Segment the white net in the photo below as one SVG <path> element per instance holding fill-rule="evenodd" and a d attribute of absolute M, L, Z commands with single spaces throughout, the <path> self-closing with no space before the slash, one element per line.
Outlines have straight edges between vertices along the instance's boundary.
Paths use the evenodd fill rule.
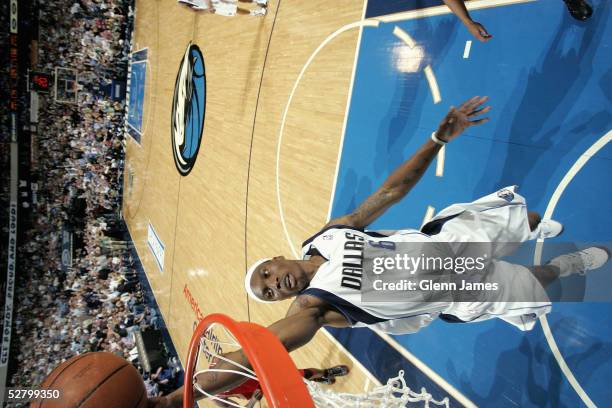
<path fill-rule="evenodd" d="M 343 393 L 335 392 L 329 389 L 321 387 L 319 384 L 311 381 L 306 381 L 310 393 L 317 407 L 334 408 L 372 408 L 377 407 L 394 408 L 418 406 L 430 407 L 430 404 L 440 406 L 449 407 L 449 401 L 447 397 L 441 400 L 437 400 L 422 387 L 420 394 L 414 391 L 407 385 L 403 376 L 404 372 L 400 370 L 397 377 L 390 378 L 385 385 L 378 386 L 366 393 L 361 394 Z"/>
<path fill-rule="evenodd" d="M 230 372 L 244 377 L 246 381 L 251 380 L 257 380 L 256 373 L 252 370 L 224 357 L 223 354 L 239 349 L 240 345 L 232 334 L 222 325 L 214 322 L 206 331 L 200 340 L 200 349 L 198 355 L 198 360 L 194 374 L 193 383 L 194 388 L 211 400 L 224 404 L 224 406 L 243 407 L 247 404 L 240 401 L 240 396 L 229 394 L 216 396 L 209 393 L 202 389 L 198 384 L 196 380 L 198 376 L 208 372 Z M 220 369 L 215 367 L 219 361 L 225 361 L 232 365 L 237 369 Z"/>
<path fill-rule="evenodd" d="M 318 382 L 304 380 L 316 406 L 322 408 L 386 408 L 443 406 L 449 408 L 449 401 L 447 397 L 437 401 L 424 387 L 418 392 L 411 389 L 407 384 L 404 378 L 404 372 L 400 371 L 397 377 L 390 378 L 385 385 L 377 386 L 368 392 L 360 394 L 336 392 L 328 387 L 322 387 Z M 215 323 L 211 325 L 201 338 L 197 364 L 193 379 L 194 389 L 223 406 L 240 407 L 252 407 L 254 401 L 245 401 L 239 393 L 234 394 L 230 392 L 218 395 L 212 395 L 201 389 L 196 381 L 197 377 L 207 372 L 230 372 L 243 376 L 246 381 L 258 380 L 254 371 L 224 357 L 223 354 L 239 349 L 240 345 L 233 336 L 223 325 Z M 215 368 L 220 360 L 230 363 L 235 368 L 229 369 L 223 369 Z"/>

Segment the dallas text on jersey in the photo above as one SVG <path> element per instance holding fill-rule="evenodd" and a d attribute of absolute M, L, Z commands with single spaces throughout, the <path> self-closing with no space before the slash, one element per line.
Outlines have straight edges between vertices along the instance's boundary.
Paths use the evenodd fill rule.
<path fill-rule="evenodd" d="M 343 257 L 341 286 L 352 289 L 360 290 L 362 285 L 363 267 L 364 237 L 355 234 L 350 232 L 346 232 L 345 237 L 347 241 L 344 244 L 344 252 Z"/>

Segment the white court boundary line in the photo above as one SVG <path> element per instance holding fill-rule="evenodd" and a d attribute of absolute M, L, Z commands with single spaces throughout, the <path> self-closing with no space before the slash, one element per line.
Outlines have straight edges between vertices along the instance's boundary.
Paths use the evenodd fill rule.
<path fill-rule="evenodd" d="M 372 20 L 364 20 L 348 24 L 340 28 L 328 36 L 315 50 L 310 56 L 295 80 L 294 85 L 291 91 L 282 116 L 280 129 L 277 141 L 276 164 L 276 191 L 279 214 L 285 237 L 292 253 L 294 257 L 298 258 L 299 254 L 295 248 L 289 234 L 284 215 L 280 192 L 280 155 L 286 119 L 296 90 L 299 85 L 304 74 L 314 59 L 323 48 L 339 35 L 354 28 L 371 27 L 377 27 L 380 21 Z M 344 136 L 342 136 L 338 159 L 338 164 L 341 155 Z M 332 191 L 335 191 L 337 176 L 336 174 Z M 352 94 L 352 85 L 349 94 L 349 98 Z M 346 128 L 346 118 L 343 127 Z"/>
<path fill-rule="evenodd" d="M 445 5 L 437 6 L 386 15 L 384 16 L 376 17 L 374 18 L 385 23 L 402 21 L 434 16 L 447 14 L 451 14 L 451 10 Z M 537 1 L 538 0 L 474 0 L 465 3 L 467 10 L 473 10 L 518 4 L 519 4 Z"/>
<path fill-rule="evenodd" d="M 336 171 L 332 193 L 332 203 L 333 201 L 333 196 L 336 186 L 337 176 L 347 122 L 348 112 L 352 95 L 353 85 L 361 40 L 362 29 L 367 26 L 376 27 L 380 24 L 375 20 L 364 20 L 365 14 L 367 7 L 367 0 L 365 0 L 362 13 L 362 20 L 348 24 L 340 28 L 328 36 L 312 53 L 302 68 L 295 81 L 286 104 L 281 121 L 281 125 L 277 142 L 276 167 L 276 190 L 279 215 L 286 240 L 294 257 L 299 257 L 290 237 L 285 220 L 284 215 L 280 192 L 280 154 L 285 125 L 288 112 L 296 90 L 303 76 L 314 59 L 323 48 L 339 35 L 354 28 L 360 28 L 357 44 L 346 107 L 339 152 L 337 162 Z M 322 331 L 332 343 L 336 347 L 348 357 L 352 361 L 355 366 L 359 367 L 366 377 L 366 383 L 371 382 L 377 385 L 382 385 L 378 379 L 330 333 L 324 329 Z"/>
<path fill-rule="evenodd" d="M 543 219 L 553 218 L 551 217 L 561 197 L 567 187 L 576 175 L 592 157 L 612 140 L 612 130 L 610 130 L 583 153 L 572 166 L 565 175 L 553 193 L 544 213 Z M 587 407 L 592 408 L 596 406 L 579 383 L 573 374 L 562 355 L 555 340 L 545 314 L 539 317 L 543 332 L 551 351 L 561 370 L 572 387 Z M 538 239 L 535 250 L 534 257 L 534 265 L 541 265 L 541 260 L 544 239 Z"/>
<path fill-rule="evenodd" d="M 359 29 L 359 30 L 355 54 L 347 98 L 347 102 L 345 106 L 345 111 L 338 153 L 336 162 L 336 166 L 328 209 L 326 221 L 330 220 L 337 184 L 338 176 L 346 131 L 346 130 L 352 97 L 357 67 L 358 59 L 361 48 L 361 41 L 363 30 L 363 25 Z M 364 22 L 368 4 L 368 0 L 365 0 L 362 15 L 361 21 Z"/>
<path fill-rule="evenodd" d="M 328 212 L 326 220 L 330 219 L 339 171 L 341 156 L 343 148 L 344 138 L 348 121 L 348 117 L 351 103 L 358 60 L 361 47 L 361 40 L 364 26 L 362 24 L 359 29 L 349 87 L 346 104 L 341 136 L 331 194 L 329 202 Z M 366 376 L 363 387 L 364 392 L 368 392 L 371 382 L 376 386 L 383 385 L 362 363 L 339 342 L 327 329 L 323 328 L 323 332 L 331 342 L 345 354 Z M 368 0 L 364 0 L 361 19 L 361 23 L 365 22 L 365 17 L 367 9 Z"/>
<path fill-rule="evenodd" d="M 276 192 L 279 215 L 286 240 L 294 257 L 299 258 L 299 254 L 296 250 L 289 235 L 285 219 L 280 192 L 280 152 L 286 119 L 295 92 L 304 74 L 316 56 L 328 43 L 341 34 L 353 28 L 360 28 L 360 35 L 362 27 L 378 27 L 380 21 L 374 20 L 362 20 L 344 26 L 332 33 L 318 46 L 308 59 L 297 77 L 284 109 L 277 141 L 276 168 Z M 411 361 L 413 365 L 427 368 L 421 371 L 458 401 L 466 401 L 465 406 L 472 407 L 476 406 L 451 385 L 395 341 L 386 342 L 404 356 L 414 356 Z M 335 194 L 338 173 L 346 129 L 354 78 L 356 70 L 357 56 L 356 54 L 345 115 L 334 180 L 327 219 L 329 220 Z M 333 344 L 346 354 L 352 362 L 360 368 L 373 383 L 380 385 L 380 381 L 354 356 L 324 328 L 323 333 L 330 339 Z M 391 338 L 380 337 L 384 340 Z M 360 41 L 357 46 L 360 47 Z"/>

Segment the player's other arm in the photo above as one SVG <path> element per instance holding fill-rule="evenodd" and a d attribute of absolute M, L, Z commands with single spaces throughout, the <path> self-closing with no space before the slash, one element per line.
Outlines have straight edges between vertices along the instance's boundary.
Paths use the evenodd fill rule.
<path fill-rule="evenodd" d="M 253 395 L 246 405 L 244 406 L 247 408 L 254 408 L 260 401 L 263 397 L 263 394 L 261 390 L 256 390 Z"/>
<path fill-rule="evenodd" d="M 347 323 L 343 316 L 338 312 L 315 299 L 309 297 L 306 301 L 300 301 L 297 306 L 293 308 L 292 314 L 280 320 L 267 328 L 276 335 L 289 352 L 294 350 L 309 342 L 319 329 L 324 325 L 331 325 L 337 327 L 346 327 Z M 240 374 L 216 372 L 207 372 L 197 377 L 197 381 L 201 388 L 214 395 L 235 387 L 244 382 L 245 377 Z M 183 386 L 168 396 L 150 401 L 149 408 L 180 408 L 182 404 Z M 224 357 L 246 367 L 251 367 L 243 351 L 239 350 L 234 352 L 225 354 Z M 215 368 L 222 369 L 236 369 L 235 365 L 221 360 Z M 203 399 L 203 395 L 194 390 L 194 396 L 196 400 Z"/>
<path fill-rule="evenodd" d="M 381 187 L 364 201 L 353 213 L 337 218 L 329 222 L 325 227 L 339 224 L 352 226 L 358 228 L 364 228 L 375 220 L 394 204 L 401 200 L 416 184 L 421 178 L 441 148 L 440 144 L 428 139 L 417 151 L 414 155 L 397 168 L 385 181 Z M 476 119 L 476 117 L 489 111 L 490 107 L 481 107 L 489 98 L 476 96 L 468 100 L 458 108 L 452 107 L 440 124 L 436 132 L 436 137 L 443 142 L 448 142 L 455 138 L 468 127 L 486 122 L 489 118 Z"/>
<path fill-rule="evenodd" d="M 493 37 L 487 31 L 485 27 L 481 24 L 472 20 L 466 7 L 463 0 L 443 0 L 444 2 L 449 8 L 465 26 L 472 35 L 479 40 L 485 42 L 491 39 Z"/>

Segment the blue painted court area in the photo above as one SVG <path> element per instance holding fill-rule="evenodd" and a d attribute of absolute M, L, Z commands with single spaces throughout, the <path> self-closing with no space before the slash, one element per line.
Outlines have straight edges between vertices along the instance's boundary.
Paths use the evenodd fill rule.
<path fill-rule="evenodd" d="M 144 99 L 146 79 L 146 69 L 148 50 L 144 49 L 132 54 L 130 64 L 131 68 L 129 86 L 128 110 L 127 119 L 127 126 L 129 134 L 139 143 L 141 142 L 141 137 L 143 129 L 143 117 Z"/>
<path fill-rule="evenodd" d="M 518 184 L 531 209 L 543 214 L 556 188 L 578 158 L 612 129 L 612 4 L 604 0 L 592 0 L 595 12 L 588 22 L 573 21 L 561 0 L 545 0 L 472 11 L 473 19 L 484 24 L 494 37 L 488 44 L 473 41 L 468 58 L 463 58 L 466 42 L 473 39 L 453 14 L 382 24 L 377 28 L 364 28 L 332 212 L 333 217 L 350 212 L 379 186 L 390 173 L 426 140 L 450 107 L 478 94 L 490 96 L 490 123 L 472 128 L 447 147 L 443 177 L 435 177 L 435 163 L 409 196 L 373 224 L 371 229 L 419 228 L 428 205 L 440 210 L 451 203 L 471 201 L 507 185 Z M 397 341 L 477 405 L 501 407 L 526 406 L 579 406 L 582 402 L 558 366 L 539 324 L 531 332 L 523 332 L 499 320 L 473 324 L 450 324 L 438 321 L 415 335 L 395 336 Z M 586 277 L 571 277 L 551 289 L 553 294 L 592 300 L 588 303 L 556 302 L 547 318 L 562 356 L 589 398 L 600 407 L 612 402 L 609 380 L 612 376 L 612 335 L 610 294 L 612 267 L 608 265 Z M 591 157 L 571 181 L 560 198 L 553 215 L 566 225 L 564 235 L 544 245 L 542 260 L 596 243 L 610 246 L 612 218 L 612 146 L 600 143 L 601 149 Z M 377 335 L 366 330 L 329 330 L 383 382 L 403 368 L 412 372 L 411 384 L 424 385 L 438 398 L 442 392 Z M 441 102 L 435 105 L 423 69 L 430 64 L 440 89 Z M 404 43 L 393 34 L 396 25 L 412 37 L 423 52 L 407 51 Z M 533 263 L 531 248 L 523 251 Z"/>

